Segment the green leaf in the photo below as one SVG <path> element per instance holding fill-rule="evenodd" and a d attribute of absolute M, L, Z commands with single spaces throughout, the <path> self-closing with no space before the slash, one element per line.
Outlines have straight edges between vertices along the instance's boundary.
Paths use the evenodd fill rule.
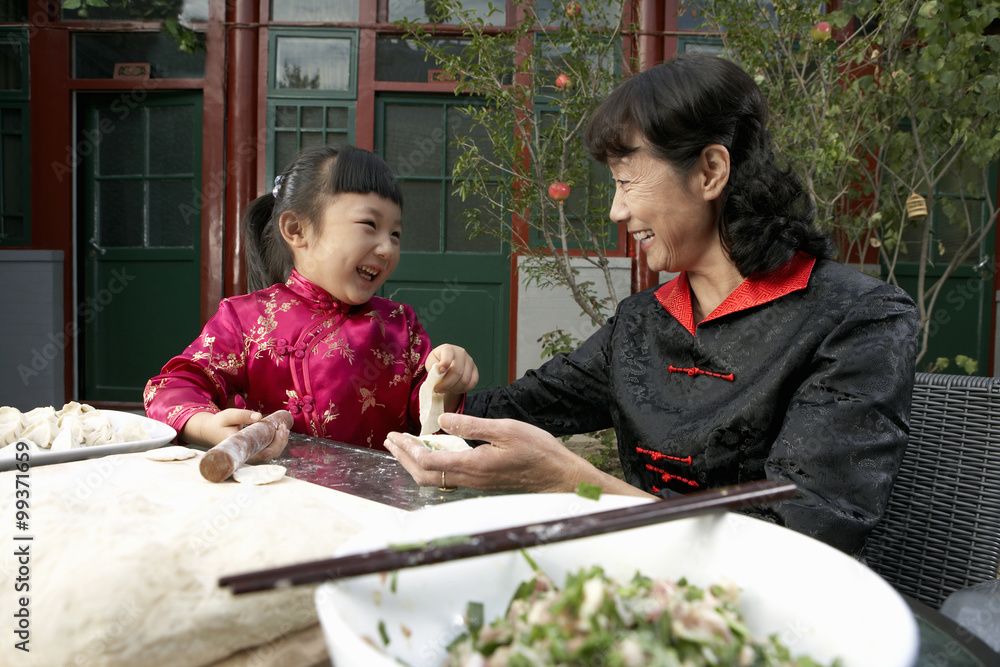
<path fill-rule="evenodd" d="M 602 486 L 592 484 L 585 482 L 580 482 L 575 491 L 577 495 L 593 500 L 597 500 L 600 498 L 602 491 Z"/>

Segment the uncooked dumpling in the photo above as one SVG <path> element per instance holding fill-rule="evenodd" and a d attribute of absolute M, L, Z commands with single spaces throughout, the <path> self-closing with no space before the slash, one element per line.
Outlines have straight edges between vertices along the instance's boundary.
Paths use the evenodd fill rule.
<path fill-rule="evenodd" d="M 35 408 L 23 414 L 23 421 L 25 426 L 29 426 L 39 421 L 46 420 L 56 421 L 57 417 L 54 407 L 49 406 Z"/>
<path fill-rule="evenodd" d="M 134 442 L 138 441 L 149 440 L 150 436 L 141 418 L 136 417 L 127 421 L 118 431 L 124 442 Z"/>
<path fill-rule="evenodd" d="M 471 449 L 471 447 L 463 438 L 457 436 L 445 434 L 429 434 L 427 435 L 420 435 L 419 437 L 431 450 L 460 451 Z"/>
<path fill-rule="evenodd" d="M 266 465 L 259 465 L 243 466 L 235 470 L 232 475 L 234 480 L 240 483 L 256 485 L 262 485 L 272 483 L 280 480 L 285 476 L 286 468 L 282 465 L 268 464 Z"/>
<path fill-rule="evenodd" d="M 30 441 L 39 447 L 45 449 L 49 448 L 57 433 L 54 416 L 51 420 L 43 417 L 38 419 L 25 428 L 20 437 L 22 439 Z"/>
<path fill-rule="evenodd" d="M 420 435 L 432 434 L 440 430 L 439 419 L 444 412 L 444 394 L 435 392 L 434 389 L 443 377 L 438 364 L 434 364 L 429 371 L 428 375 L 420 389 L 418 395 L 421 426 Z"/>
<path fill-rule="evenodd" d="M 23 431 L 23 424 L 21 412 L 15 408 L 5 406 L 0 409 L 0 448 L 16 441 Z"/>
<path fill-rule="evenodd" d="M 52 451 L 58 451 L 78 448 L 83 446 L 83 428 L 79 419 L 74 415 L 70 414 L 64 416 L 61 427 L 52 442 L 51 447 Z"/>
<path fill-rule="evenodd" d="M 182 446 L 168 446 L 160 448 L 149 450 L 144 453 L 145 458 L 156 461 L 180 461 L 195 457 L 198 451 Z"/>

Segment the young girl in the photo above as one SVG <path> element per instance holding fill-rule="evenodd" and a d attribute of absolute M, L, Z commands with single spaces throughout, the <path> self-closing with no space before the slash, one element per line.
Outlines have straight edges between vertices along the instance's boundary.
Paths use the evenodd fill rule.
<path fill-rule="evenodd" d="M 460 395 L 478 383 L 477 366 L 462 348 L 445 344 L 435 349 L 410 306 L 374 296 L 399 262 L 403 193 L 385 161 L 372 153 L 353 147 L 322 147 L 307 149 L 275 181 L 274 191 L 253 201 L 244 215 L 243 230 L 250 294 L 225 299 L 198 338 L 148 382 L 143 395 L 147 415 L 171 425 L 187 443 L 212 446 L 270 412 L 286 408 L 294 415 L 293 431 L 361 446 L 381 448 L 389 430 L 419 431 L 418 389 L 434 363 L 447 370 L 436 390 L 446 394 L 446 406 L 456 408 Z"/>

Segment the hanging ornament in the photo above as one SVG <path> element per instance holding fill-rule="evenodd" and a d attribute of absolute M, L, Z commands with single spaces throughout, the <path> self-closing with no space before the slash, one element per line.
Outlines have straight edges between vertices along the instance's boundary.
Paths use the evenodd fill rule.
<path fill-rule="evenodd" d="M 928 212 L 926 199 L 915 191 L 907 198 L 906 205 L 907 214 L 910 219 L 921 219 L 927 216 Z"/>

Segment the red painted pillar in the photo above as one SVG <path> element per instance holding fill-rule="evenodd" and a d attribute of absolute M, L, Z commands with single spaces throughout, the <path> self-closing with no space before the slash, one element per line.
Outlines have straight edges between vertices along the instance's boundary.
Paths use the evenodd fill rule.
<path fill-rule="evenodd" d="M 264 157 L 266 131 L 258 122 L 257 84 L 259 63 L 258 54 L 260 3 L 252 2 L 226 3 L 230 21 L 227 38 L 226 97 L 226 130 L 224 242 L 225 250 L 225 297 L 245 292 L 246 279 L 239 228 L 243 213 L 251 201 L 258 196 L 258 160 Z"/>
<path fill-rule="evenodd" d="M 645 70 L 663 61 L 664 57 L 662 34 L 665 13 L 663 0 L 641 0 L 639 18 L 640 22 L 638 44 L 640 69 Z M 636 293 L 658 284 L 658 273 L 649 269 L 646 263 L 645 255 L 640 251 L 631 235 L 626 235 L 626 249 L 632 260 L 631 267 L 631 293 Z"/>

